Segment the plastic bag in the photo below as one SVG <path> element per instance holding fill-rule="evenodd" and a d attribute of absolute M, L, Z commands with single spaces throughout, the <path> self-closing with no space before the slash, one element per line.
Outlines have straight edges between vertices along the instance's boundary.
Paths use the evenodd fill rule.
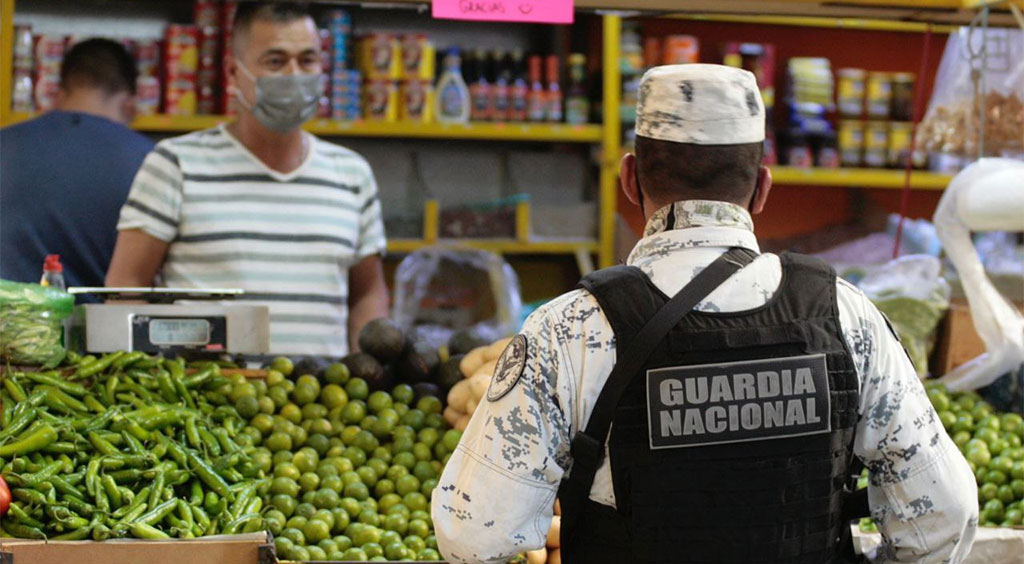
<path fill-rule="evenodd" d="M 925 255 L 909 255 L 894 260 L 873 270 L 861 280 L 859 286 L 882 313 L 888 317 L 914 365 L 919 377 L 926 377 L 928 358 L 934 343 L 936 328 L 949 306 L 950 286 L 940 275 L 941 263 L 936 257 Z"/>
<path fill-rule="evenodd" d="M 975 389 L 986 386 L 1008 372 L 1016 371 L 1024 360 L 1024 317 L 997 290 L 987 275 L 971 237 L 971 231 L 1024 231 L 1024 162 L 1007 159 L 990 158 L 979 160 L 954 177 L 942 196 L 933 220 L 949 260 L 956 269 L 969 304 L 975 329 L 986 347 L 986 353 L 952 370 L 941 379 L 951 391 Z"/>
<path fill-rule="evenodd" d="M 1024 151 L 1024 51 L 1024 30 L 994 28 L 985 30 L 962 27 L 950 35 L 936 77 L 934 90 L 927 112 L 917 136 L 919 149 L 962 156 L 977 157 L 979 141 L 979 103 L 985 112 L 984 150 L 986 154 L 1010 156 Z M 981 77 L 984 85 L 984 97 L 977 95 L 974 77 Z M 983 50 L 987 51 L 984 59 L 974 57 Z"/>
<path fill-rule="evenodd" d="M 481 250 L 438 247 L 428 247 L 412 253 L 401 262 L 396 273 L 393 319 L 405 330 L 413 330 L 417 338 L 437 347 L 444 345 L 455 331 L 472 328 L 478 336 L 489 342 L 511 335 L 519 329 L 522 304 L 518 279 L 510 265 L 497 255 Z"/>
<path fill-rule="evenodd" d="M 38 365 L 48 368 L 58 365 L 65 358 L 65 350 L 62 344 L 63 328 L 62 321 L 71 314 L 74 304 L 74 297 L 66 292 L 50 287 L 45 287 L 35 284 L 19 283 L 0 279 L 0 357 L 13 364 Z"/>

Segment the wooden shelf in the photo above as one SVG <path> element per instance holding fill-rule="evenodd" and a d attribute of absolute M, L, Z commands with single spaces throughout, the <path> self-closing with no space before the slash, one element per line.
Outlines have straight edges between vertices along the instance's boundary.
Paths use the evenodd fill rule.
<path fill-rule="evenodd" d="M 808 169 L 784 166 L 777 166 L 771 168 L 773 184 L 795 186 L 834 186 L 893 189 L 903 189 L 905 174 L 903 170 L 849 168 L 831 169 L 812 168 Z M 944 190 L 952 179 L 951 175 L 925 171 L 913 170 L 911 176 L 911 188 L 918 190 Z"/>
<path fill-rule="evenodd" d="M 423 139 L 453 139 L 532 142 L 597 143 L 602 141 L 602 126 L 594 124 L 578 125 L 535 123 L 491 123 L 487 122 L 458 124 L 395 122 L 343 121 L 315 119 L 304 125 L 305 129 L 317 135 L 329 137 L 357 137 Z M 133 129 L 146 132 L 188 132 L 213 127 L 230 119 L 226 116 L 183 116 L 153 115 L 139 117 L 132 124 Z M 13 114 L 6 125 L 29 119 L 32 114 Z"/>
<path fill-rule="evenodd" d="M 410 253 L 425 247 L 435 245 L 445 245 L 457 247 L 465 247 L 490 251 L 500 254 L 572 254 L 579 252 L 594 253 L 598 252 L 598 242 L 593 240 L 551 240 L 529 241 L 524 242 L 513 239 L 441 239 L 431 242 L 420 239 L 394 239 L 388 241 L 387 248 L 389 253 L 401 254 Z"/>

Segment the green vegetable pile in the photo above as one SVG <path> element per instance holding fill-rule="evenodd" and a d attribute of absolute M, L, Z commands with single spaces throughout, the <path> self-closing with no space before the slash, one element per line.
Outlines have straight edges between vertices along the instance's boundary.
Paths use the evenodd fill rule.
<path fill-rule="evenodd" d="M 62 345 L 63 327 L 61 321 L 71 313 L 74 299 L 70 294 L 53 288 L 0 280 L 0 357 L 13 364 L 40 365 L 47 367 L 57 366 L 66 355 Z"/>
<path fill-rule="evenodd" d="M 220 375 L 220 367 L 213 363 L 199 363 L 189 375 L 183 362 L 149 357 L 143 353 L 118 352 L 98 358 L 72 356 L 73 365 L 64 372 L 6 372 L 2 375 L 0 450 L 2 473 L 12 489 L 13 501 L 0 527 L 6 536 L 55 540 L 106 539 L 122 537 L 156 538 L 187 538 L 263 530 L 263 495 L 271 484 L 252 460 L 253 438 L 241 431 L 245 424 L 222 391 L 231 387 L 233 381 Z"/>

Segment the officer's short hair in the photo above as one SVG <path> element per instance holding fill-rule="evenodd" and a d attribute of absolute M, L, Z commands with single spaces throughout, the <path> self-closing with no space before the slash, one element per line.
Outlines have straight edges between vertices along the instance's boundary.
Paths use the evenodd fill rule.
<path fill-rule="evenodd" d="M 701 145 L 660 140 L 636 136 L 637 177 L 642 189 L 650 197 L 663 202 L 691 199 L 704 199 L 726 201 L 746 206 L 749 202 L 754 190 L 763 157 L 763 142 L 731 145 Z"/>
<path fill-rule="evenodd" d="M 60 73 L 60 85 L 63 90 L 70 91 L 79 88 L 99 89 L 109 97 L 122 92 L 136 93 L 136 83 L 138 72 L 134 58 L 121 43 L 109 39 L 99 38 L 90 38 L 74 44 L 66 53 L 62 61 Z"/>
<path fill-rule="evenodd" d="M 233 53 L 238 56 L 248 38 L 253 23 L 257 21 L 269 21 L 279 23 L 288 23 L 298 19 L 313 18 L 308 4 L 304 2 L 285 2 L 256 1 L 252 2 L 240 2 L 237 9 L 233 23 L 231 40 Z"/>

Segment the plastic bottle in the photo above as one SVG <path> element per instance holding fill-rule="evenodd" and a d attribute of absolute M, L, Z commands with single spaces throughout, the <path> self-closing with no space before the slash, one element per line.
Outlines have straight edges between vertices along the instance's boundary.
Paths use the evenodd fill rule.
<path fill-rule="evenodd" d="M 444 69 L 436 87 L 437 97 L 437 108 L 436 115 L 439 122 L 448 123 L 465 123 L 469 121 L 470 109 L 470 99 L 469 90 L 461 74 L 461 60 L 458 48 L 452 48 L 445 57 L 443 65 Z"/>
<path fill-rule="evenodd" d="M 53 254 L 46 256 L 44 261 L 42 278 L 39 285 L 53 287 L 62 290 L 66 289 L 65 281 L 63 275 L 63 267 L 60 261 L 59 255 Z"/>
<path fill-rule="evenodd" d="M 542 61 L 541 57 L 535 55 L 528 58 L 530 88 L 527 97 L 527 120 L 537 122 L 545 120 L 545 100 L 546 96 L 542 81 Z"/>
<path fill-rule="evenodd" d="M 512 71 L 513 77 L 510 89 L 510 120 L 521 122 L 527 120 L 527 112 L 529 88 L 526 78 L 526 70 L 522 52 L 519 50 L 514 50 L 511 55 L 511 63 L 510 67 Z"/>
<path fill-rule="evenodd" d="M 502 50 L 494 50 L 490 61 L 492 81 L 491 94 L 491 101 L 492 121 L 508 121 L 510 117 L 510 84 L 512 80 L 511 60 Z"/>
<path fill-rule="evenodd" d="M 487 121 L 492 117 L 491 97 L 491 85 L 486 72 L 487 62 L 486 55 L 483 49 L 475 49 L 466 64 L 470 97 L 470 120 L 475 121 Z"/>
<path fill-rule="evenodd" d="M 560 67 L 558 55 L 549 55 L 546 60 L 546 72 L 547 90 L 545 98 L 545 119 L 549 122 L 559 122 L 563 121 L 563 95 L 559 83 Z"/>
<path fill-rule="evenodd" d="M 586 56 L 577 52 L 569 56 L 569 83 L 565 105 L 565 122 L 571 124 L 584 124 L 588 122 L 589 116 L 589 101 L 585 84 L 586 76 Z"/>

